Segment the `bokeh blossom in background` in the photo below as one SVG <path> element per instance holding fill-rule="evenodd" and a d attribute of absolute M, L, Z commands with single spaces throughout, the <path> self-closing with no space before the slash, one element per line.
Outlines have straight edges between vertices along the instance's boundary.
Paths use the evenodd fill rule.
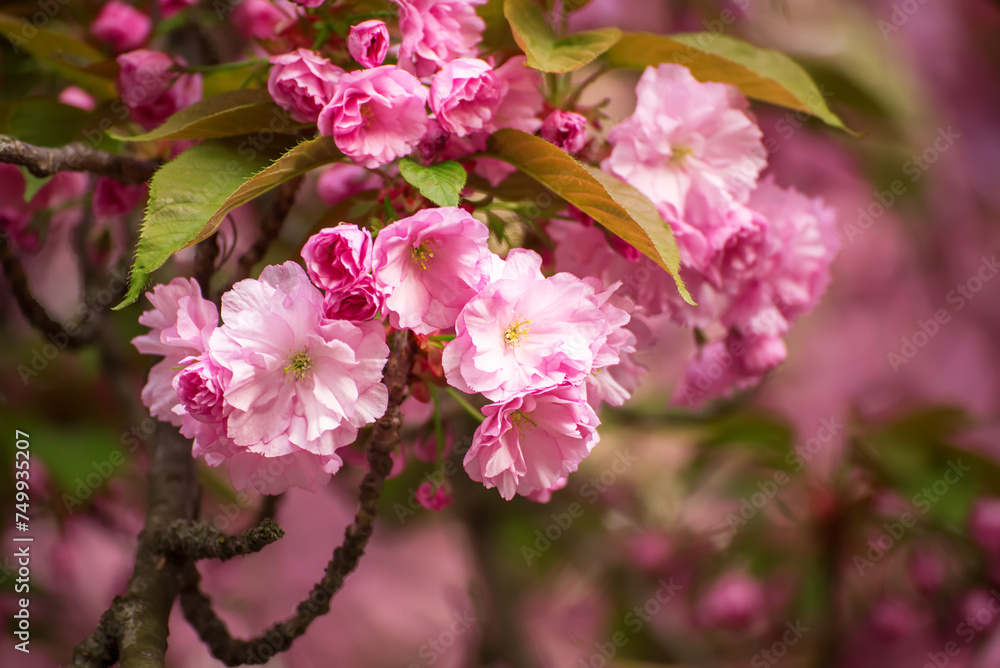
<path fill-rule="evenodd" d="M 1000 5 L 989 0 L 917 1 L 569 0 L 99 0 L 0 7 L 0 287 L 4 482 L 0 486 L 1 666 L 214 668 L 222 665 L 534 668 L 668 667 L 992 668 L 1000 663 L 1000 197 L 994 181 L 1000 170 Z"/>

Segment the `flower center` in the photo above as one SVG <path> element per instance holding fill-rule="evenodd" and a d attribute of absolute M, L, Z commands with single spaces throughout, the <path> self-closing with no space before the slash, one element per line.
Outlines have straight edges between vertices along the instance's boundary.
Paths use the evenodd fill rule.
<path fill-rule="evenodd" d="M 694 152 L 692 148 L 685 146 L 678 146 L 671 149 L 671 155 L 669 160 L 672 165 L 680 165 L 684 163 L 689 156 L 693 155 Z"/>
<path fill-rule="evenodd" d="M 301 380 L 309 376 L 312 364 L 311 359 L 307 350 L 304 349 L 289 355 L 288 360 L 288 364 L 284 369 L 284 375 L 292 374 L 296 380 Z"/>
<path fill-rule="evenodd" d="M 375 113 L 368 104 L 366 104 L 361 106 L 360 111 L 361 116 L 363 120 L 362 125 L 367 129 L 375 120 Z"/>
<path fill-rule="evenodd" d="M 524 412 L 519 409 L 512 412 L 510 416 L 511 423 L 517 428 L 519 435 L 523 435 L 526 429 L 529 431 L 539 425 L 531 418 L 530 414 Z"/>
<path fill-rule="evenodd" d="M 428 261 L 434 257 L 434 254 L 432 248 L 429 243 L 425 241 L 418 246 L 412 248 L 410 253 L 412 262 L 422 271 L 427 270 Z"/>
<path fill-rule="evenodd" d="M 528 326 L 532 322 L 529 320 L 520 320 L 507 327 L 503 335 L 504 341 L 508 348 L 518 347 L 523 339 L 529 339 L 530 328 Z"/>

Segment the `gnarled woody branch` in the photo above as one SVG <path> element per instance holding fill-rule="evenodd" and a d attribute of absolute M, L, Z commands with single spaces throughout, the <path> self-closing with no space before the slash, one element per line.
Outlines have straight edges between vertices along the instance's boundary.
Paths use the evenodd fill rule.
<path fill-rule="evenodd" d="M 0 162 L 14 164 L 26 167 L 33 175 L 40 177 L 50 176 L 62 171 L 82 171 L 112 178 L 125 184 L 136 184 L 148 181 L 159 166 L 158 162 L 137 160 L 94 149 L 78 142 L 57 148 L 41 147 L 23 142 L 7 135 L 0 135 Z"/>
<path fill-rule="evenodd" d="M 211 601 L 198 587 L 200 576 L 193 564 L 186 567 L 180 599 L 186 617 L 217 659 L 230 666 L 266 663 L 275 653 L 288 650 L 295 638 L 303 634 L 314 620 L 328 612 L 331 599 L 342 586 L 346 577 L 353 571 L 362 555 L 372 531 L 377 511 L 377 504 L 386 478 L 391 468 L 390 453 L 398 442 L 401 423 L 400 409 L 413 356 L 413 346 L 408 332 L 401 331 L 395 333 L 392 350 L 383 377 L 389 391 L 389 404 L 385 415 L 376 422 L 367 453 L 369 469 L 361 485 L 358 511 L 352 524 L 346 529 L 343 543 L 336 548 L 321 580 L 314 586 L 307 599 L 299 604 L 295 614 L 285 621 L 277 623 L 260 636 L 249 640 L 234 639 L 225 625 L 212 608 Z"/>

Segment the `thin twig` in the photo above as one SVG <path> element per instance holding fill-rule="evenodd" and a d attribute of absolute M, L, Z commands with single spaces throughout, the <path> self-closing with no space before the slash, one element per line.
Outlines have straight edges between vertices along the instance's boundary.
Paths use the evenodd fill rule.
<path fill-rule="evenodd" d="M 78 348 L 93 341 L 96 334 L 93 328 L 83 332 L 75 323 L 68 329 L 50 317 L 46 310 L 31 293 L 26 274 L 20 260 L 13 252 L 8 235 L 0 234 L 0 264 L 6 277 L 11 285 L 12 291 L 22 313 L 29 322 L 49 339 L 61 347 Z"/>
<path fill-rule="evenodd" d="M 413 357 L 414 346 L 408 332 L 395 333 L 391 355 L 382 378 L 389 389 L 389 402 L 387 411 L 375 424 L 367 452 L 369 470 L 361 484 L 359 507 L 353 523 L 346 529 L 343 543 L 336 548 L 322 578 L 289 619 L 275 624 L 261 635 L 250 640 L 235 640 L 212 607 L 211 600 L 197 587 L 200 576 L 193 566 L 184 570 L 185 580 L 180 599 L 186 617 L 212 651 L 214 657 L 229 666 L 265 664 L 275 653 L 288 650 L 295 639 L 303 634 L 314 620 L 328 612 L 331 599 L 343 585 L 345 578 L 356 568 L 373 530 L 379 496 L 392 464 L 390 453 L 399 441 L 401 418 L 399 407 L 402 402 Z"/>
<path fill-rule="evenodd" d="M 236 536 L 228 536 L 217 529 L 209 522 L 191 522 L 183 520 L 175 520 L 171 525 L 152 540 L 158 544 L 157 550 L 163 554 L 176 556 L 193 561 L 205 559 L 215 559 L 226 561 L 235 557 L 255 553 L 284 536 L 284 532 L 274 519 L 266 519 L 258 526 L 253 527 Z"/>
<path fill-rule="evenodd" d="M 160 165 L 156 162 L 137 160 L 94 149 L 81 143 L 76 143 L 57 148 L 41 147 L 23 142 L 7 135 L 0 135 L 0 162 L 25 166 L 29 172 L 38 177 L 50 176 L 62 171 L 77 171 L 88 172 L 112 178 L 125 184 L 135 184 L 147 182 Z"/>

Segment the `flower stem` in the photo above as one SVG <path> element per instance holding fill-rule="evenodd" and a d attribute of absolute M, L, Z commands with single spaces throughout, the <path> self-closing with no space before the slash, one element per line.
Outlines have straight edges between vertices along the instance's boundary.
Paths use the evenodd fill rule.
<path fill-rule="evenodd" d="M 450 387 L 445 387 L 446 390 L 451 397 L 465 410 L 481 424 L 485 419 L 481 411 L 472 405 L 462 394 Z"/>

